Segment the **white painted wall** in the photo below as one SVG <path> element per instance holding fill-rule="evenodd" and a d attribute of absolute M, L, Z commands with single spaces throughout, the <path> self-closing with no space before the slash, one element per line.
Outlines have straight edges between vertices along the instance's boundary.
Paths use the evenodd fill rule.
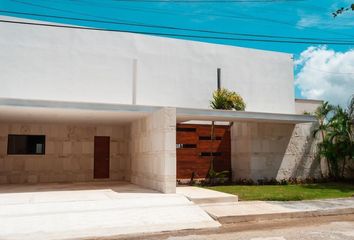
<path fill-rule="evenodd" d="M 222 68 L 222 85 L 241 94 L 246 102 L 248 111 L 283 113 L 294 113 L 293 66 L 291 55 L 288 54 L 197 42 L 125 33 L 94 31 L 7 24 L 2 23 L 0 30 L 0 97 L 26 98 L 77 101 L 124 103 L 133 103 L 133 61 L 137 59 L 136 86 L 136 103 L 142 105 L 157 105 L 181 107 L 209 108 L 210 97 L 217 84 L 216 75 L 217 68 Z"/>

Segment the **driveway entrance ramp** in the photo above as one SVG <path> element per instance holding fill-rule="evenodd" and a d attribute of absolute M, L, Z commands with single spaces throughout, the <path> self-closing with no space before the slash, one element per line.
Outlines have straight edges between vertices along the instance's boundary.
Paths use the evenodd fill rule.
<path fill-rule="evenodd" d="M 91 184 L 64 184 L 40 186 L 36 185 L 30 186 L 0 186 L 0 239 L 15 239 L 22 240 L 31 239 L 35 240 L 48 239 L 72 239 L 92 237 L 102 237 L 129 234 L 134 234 L 187 229 L 214 228 L 221 226 L 198 206 L 191 202 L 184 196 L 176 194 L 162 194 L 135 186 L 128 183 L 95 183 Z"/>

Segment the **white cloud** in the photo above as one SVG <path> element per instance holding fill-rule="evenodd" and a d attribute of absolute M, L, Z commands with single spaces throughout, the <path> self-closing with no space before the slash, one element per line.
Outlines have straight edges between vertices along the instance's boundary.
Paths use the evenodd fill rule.
<path fill-rule="evenodd" d="M 296 27 L 299 28 L 303 28 L 317 26 L 323 21 L 320 16 L 316 15 L 305 15 L 300 18 L 301 19 L 297 22 Z"/>
<path fill-rule="evenodd" d="M 301 91 L 303 97 L 311 99 L 317 99 L 329 101 L 332 104 L 346 106 L 349 98 L 354 92 L 354 49 L 349 50 L 346 52 L 337 52 L 324 46 L 315 47 L 311 46 L 300 54 L 300 57 L 295 62 L 296 66 L 301 68 L 295 78 L 295 84 Z"/>
<path fill-rule="evenodd" d="M 324 29 L 350 29 L 354 26 L 354 22 L 352 20 L 352 13 L 350 12 L 343 14 L 339 17 L 334 18 L 332 14 L 335 10 L 339 9 L 341 7 L 331 7 L 326 10 L 326 8 L 323 9 L 321 14 L 308 13 L 308 12 L 302 10 L 298 10 L 298 20 L 296 24 L 296 28 L 301 29 L 311 28 Z M 345 3 L 343 6 L 347 6 Z"/>

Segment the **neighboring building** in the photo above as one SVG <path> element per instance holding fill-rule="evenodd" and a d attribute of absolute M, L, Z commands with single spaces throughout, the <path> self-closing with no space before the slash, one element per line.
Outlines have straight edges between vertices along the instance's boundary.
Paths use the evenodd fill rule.
<path fill-rule="evenodd" d="M 193 174 L 203 178 L 210 158 L 210 140 L 207 135 L 209 127 L 201 124 L 207 124 L 211 121 L 223 122 L 212 150 L 216 160 L 220 158 L 219 169 L 231 168 L 234 180 L 241 178 L 251 178 L 255 180 L 262 178 L 314 177 L 319 175 L 319 166 L 313 158 L 311 127 L 315 121 L 314 117 L 297 112 L 294 96 L 293 61 L 289 54 L 135 34 L 12 24 L 3 24 L 0 30 L 0 68 L 2 85 L 0 91 L 0 183 L 25 183 L 69 181 L 91 181 L 96 179 L 125 180 L 165 192 L 175 192 L 176 168 L 183 179 Z M 239 92 L 247 104 L 246 112 L 208 110 L 211 95 L 218 85 L 217 71 L 221 72 L 220 86 Z M 231 128 L 225 128 L 225 123 L 234 122 Z M 302 100 L 302 104 L 312 104 L 312 101 Z"/>
<path fill-rule="evenodd" d="M 314 114 L 316 110 L 323 102 L 322 100 L 318 100 L 302 99 L 295 99 L 295 113 L 298 114 Z"/>

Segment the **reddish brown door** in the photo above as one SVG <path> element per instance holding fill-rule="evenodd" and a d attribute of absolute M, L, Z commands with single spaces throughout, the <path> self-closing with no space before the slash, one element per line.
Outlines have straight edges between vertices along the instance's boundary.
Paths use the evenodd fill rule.
<path fill-rule="evenodd" d="M 212 142 L 210 137 L 211 131 L 211 125 L 206 125 L 178 124 L 177 127 L 176 141 L 177 145 L 177 179 L 190 179 L 193 173 L 195 178 L 203 178 L 207 177 L 211 160 L 214 159 L 214 170 L 218 172 L 232 169 L 231 168 L 231 148 L 230 131 L 229 126 L 215 126 L 214 131 L 215 138 Z"/>
<path fill-rule="evenodd" d="M 95 136 L 94 139 L 94 178 L 100 179 L 105 178 L 109 178 L 109 174 L 110 156 L 110 137 L 100 136 Z"/>

